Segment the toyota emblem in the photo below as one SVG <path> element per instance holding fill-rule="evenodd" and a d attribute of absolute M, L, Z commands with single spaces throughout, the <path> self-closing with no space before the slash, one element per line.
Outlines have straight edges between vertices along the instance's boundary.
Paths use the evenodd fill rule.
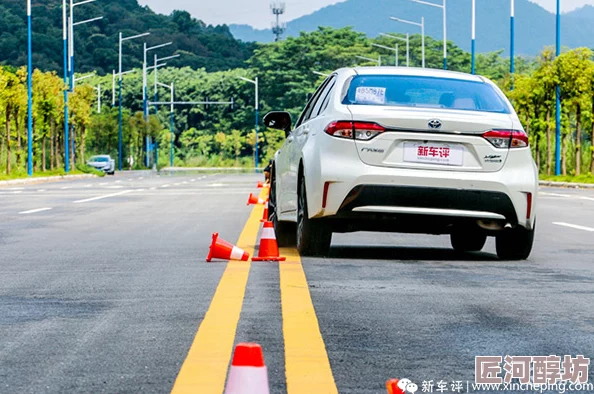
<path fill-rule="evenodd" d="M 436 119 L 431 119 L 428 124 L 429 128 L 434 129 L 439 129 L 442 127 L 442 123 L 440 120 Z"/>

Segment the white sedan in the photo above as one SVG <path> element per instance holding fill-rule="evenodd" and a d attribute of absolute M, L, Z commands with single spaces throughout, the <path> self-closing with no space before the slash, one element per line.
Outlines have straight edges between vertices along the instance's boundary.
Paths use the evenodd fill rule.
<path fill-rule="evenodd" d="M 325 255 L 329 250 L 333 233 L 363 231 L 439 234 L 450 234 L 452 247 L 459 252 L 480 251 L 489 236 L 495 236 L 497 254 L 501 259 L 520 260 L 529 258 L 533 245 L 535 228 L 535 199 L 538 187 L 538 172 L 529 147 L 529 140 L 510 102 L 493 82 L 484 77 L 448 71 L 412 68 L 380 67 L 339 69 L 326 79 L 313 95 L 294 126 L 288 112 L 270 112 L 263 120 L 267 127 L 284 130 L 287 137 L 272 163 L 269 211 L 281 246 L 296 245 L 302 255 Z"/>

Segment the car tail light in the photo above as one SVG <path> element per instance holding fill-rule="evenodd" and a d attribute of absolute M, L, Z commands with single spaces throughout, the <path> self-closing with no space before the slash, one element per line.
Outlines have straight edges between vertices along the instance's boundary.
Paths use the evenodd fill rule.
<path fill-rule="evenodd" d="M 483 137 L 488 140 L 491 144 L 497 148 L 520 148 L 529 146 L 529 140 L 527 135 L 525 132 L 518 130 L 491 130 L 484 133 Z"/>
<path fill-rule="evenodd" d="M 379 134 L 384 132 L 387 129 L 373 122 L 345 121 L 337 121 L 331 123 L 326 127 L 325 132 L 330 135 L 336 137 L 366 141 L 370 140 Z"/>

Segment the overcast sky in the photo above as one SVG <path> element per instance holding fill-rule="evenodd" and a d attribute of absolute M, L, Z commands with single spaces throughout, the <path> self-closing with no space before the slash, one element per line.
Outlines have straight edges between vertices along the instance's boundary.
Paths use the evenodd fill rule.
<path fill-rule="evenodd" d="M 248 24 L 260 28 L 269 28 L 273 19 L 269 9 L 271 0 L 212 0 L 208 1 L 202 0 L 138 0 L 141 4 L 148 5 L 156 12 L 168 14 L 175 9 L 184 9 L 188 11 L 194 16 L 210 24 Z M 283 0 L 287 9 L 283 20 L 288 21 L 304 15 L 309 14 L 318 9 L 328 5 L 337 3 L 345 0 Z M 563 11 L 569 11 L 586 4 L 594 5 L 594 0 L 562 0 Z M 531 0 L 552 11 L 555 9 L 556 0 Z"/>

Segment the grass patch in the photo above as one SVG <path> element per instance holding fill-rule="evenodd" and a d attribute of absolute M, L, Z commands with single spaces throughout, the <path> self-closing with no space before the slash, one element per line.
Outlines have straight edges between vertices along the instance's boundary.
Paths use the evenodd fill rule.
<path fill-rule="evenodd" d="M 42 171 L 36 172 L 32 175 L 32 178 L 39 178 L 55 176 L 74 175 L 92 174 L 99 176 L 104 176 L 105 174 L 103 172 L 95 170 L 96 169 L 86 166 L 77 166 L 77 168 L 71 170 L 68 174 L 62 169 L 50 171 L 50 170 L 43 172 Z M 21 179 L 25 178 L 29 178 L 27 171 L 16 171 L 12 173 L 9 176 L 5 174 L 0 174 L 0 181 L 9 180 Z"/>
<path fill-rule="evenodd" d="M 544 181 L 560 182 L 573 183 L 581 183 L 594 184 L 594 175 L 587 173 L 589 174 L 584 174 L 577 176 L 573 176 L 569 175 L 565 176 L 554 176 L 540 175 L 540 179 Z"/>

